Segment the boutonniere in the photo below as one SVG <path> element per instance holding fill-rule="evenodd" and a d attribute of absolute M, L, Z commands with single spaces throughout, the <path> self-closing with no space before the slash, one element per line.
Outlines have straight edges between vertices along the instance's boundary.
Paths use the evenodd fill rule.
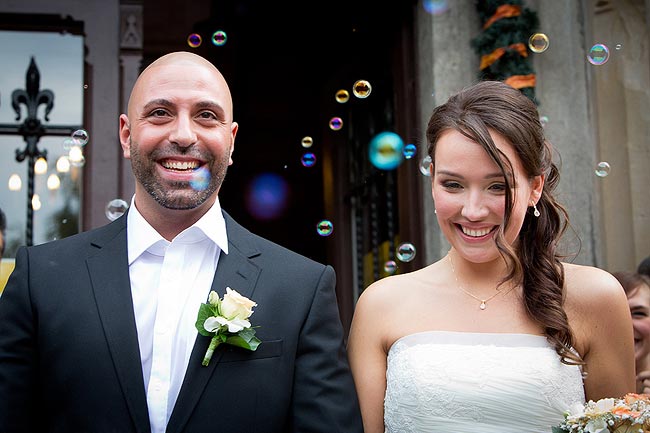
<path fill-rule="evenodd" d="M 208 366 L 211 358 L 218 345 L 224 343 L 255 351 L 260 343 L 248 319 L 253 313 L 252 308 L 258 305 L 227 286 L 225 296 L 221 300 L 215 291 L 211 291 L 208 298 L 208 303 L 201 303 L 195 325 L 199 333 L 204 336 L 212 337 L 208 348 L 202 362 L 202 366 Z"/>

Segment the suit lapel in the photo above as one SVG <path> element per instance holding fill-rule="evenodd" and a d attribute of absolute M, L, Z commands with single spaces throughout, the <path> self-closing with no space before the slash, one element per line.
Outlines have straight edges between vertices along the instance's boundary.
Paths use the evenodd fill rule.
<path fill-rule="evenodd" d="M 126 234 L 126 215 L 107 227 L 93 242 L 93 246 L 97 248 L 97 253 L 86 260 L 96 302 L 113 362 L 132 418 L 138 432 L 149 432 L 150 428 L 138 341 L 136 324 L 134 315 L 129 276 Z"/>
<path fill-rule="evenodd" d="M 260 272 L 260 268 L 249 259 L 259 254 L 249 232 L 235 222 L 224 212 L 228 236 L 229 254 L 221 253 L 211 288 L 222 297 L 227 286 L 245 296 L 251 298 Z M 219 362 L 223 352 L 219 350 L 215 351 L 214 355 L 207 367 L 201 365 L 202 360 L 210 341 L 209 337 L 197 335 L 183 383 L 178 398 L 167 427 L 166 433 L 181 432 L 198 402 L 203 391 Z"/>

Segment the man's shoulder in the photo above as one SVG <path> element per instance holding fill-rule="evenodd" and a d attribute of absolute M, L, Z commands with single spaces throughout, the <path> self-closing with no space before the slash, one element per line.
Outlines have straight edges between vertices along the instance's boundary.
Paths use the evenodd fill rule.
<path fill-rule="evenodd" d="M 34 251 L 60 251 L 67 250 L 76 251 L 83 246 L 93 244 L 101 245 L 111 240 L 124 231 L 126 226 L 125 221 L 117 220 L 102 226 L 77 233 L 63 238 L 50 241 L 30 247 Z"/>

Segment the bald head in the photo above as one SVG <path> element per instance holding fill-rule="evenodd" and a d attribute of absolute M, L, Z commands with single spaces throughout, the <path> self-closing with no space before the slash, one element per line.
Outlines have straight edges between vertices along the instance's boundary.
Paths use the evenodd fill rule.
<path fill-rule="evenodd" d="M 230 112 L 232 112 L 232 100 L 227 82 L 221 73 L 213 64 L 203 57 L 193 53 L 184 51 L 179 51 L 166 54 L 160 57 L 147 66 L 139 76 L 135 83 L 129 98 L 128 107 L 128 114 L 131 115 L 136 94 L 140 92 L 144 82 L 146 82 L 151 75 L 164 69 L 173 68 L 177 69 L 181 73 L 184 69 L 186 73 L 191 73 L 190 71 L 195 68 L 200 68 L 204 69 L 211 74 L 217 85 L 227 90 L 227 101 L 229 105 Z"/>

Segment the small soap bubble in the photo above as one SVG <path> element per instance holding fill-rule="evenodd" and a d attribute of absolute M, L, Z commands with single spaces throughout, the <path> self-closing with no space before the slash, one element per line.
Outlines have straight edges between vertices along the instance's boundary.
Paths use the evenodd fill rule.
<path fill-rule="evenodd" d="M 587 56 L 589 62 L 594 65 L 603 65 L 608 61 L 609 57 L 609 50 L 607 46 L 603 44 L 594 44 L 591 48 Z"/>
<path fill-rule="evenodd" d="M 615 47 L 616 50 L 621 50 L 622 48 L 622 44 L 616 44 Z"/>
<path fill-rule="evenodd" d="M 81 146 L 82 146 L 86 145 L 89 139 L 89 136 L 86 130 L 82 129 L 78 129 L 71 134 L 71 137 L 74 142 L 74 145 Z"/>
<path fill-rule="evenodd" d="M 112 199 L 107 205 L 105 209 L 105 213 L 107 218 L 111 221 L 115 220 L 124 214 L 129 207 L 127 202 L 121 199 Z"/>
<path fill-rule="evenodd" d="M 440 15 L 446 12 L 449 8 L 447 0 L 423 0 L 423 7 L 426 12 L 433 15 Z"/>
<path fill-rule="evenodd" d="M 371 140 L 369 147 L 369 159 L 372 164 L 379 169 L 384 170 L 393 170 L 403 161 L 404 155 L 404 143 L 402 139 L 398 134 L 391 132 L 383 132 L 374 136 Z"/>
<path fill-rule="evenodd" d="M 202 37 L 197 33 L 192 33 L 187 37 L 187 41 L 188 45 L 192 48 L 196 48 L 200 46 L 202 42 Z"/>
<path fill-rule="evenodd" d="M 222 46 L 226 43 L 227 39 L 227 36 L 225 32 L 221 30 L 216 30 L 212 35 L 211 39 L 212 43 L 216 46 Z"/>
<path fill-rule="evenodd" d="M 341 89 L 336 92 L 335 97 L 335 98 L 338 103 L 344 103 L 348 102 L 350 96 L 348 91 L 344 89 Z"/>
<path fill-rule="evenodd" d="M 84 90 L 87 90 L 89 86 L 87 85 L 89 84 L 84 84 L 83 87 Z"/>
<path fill-rule="evenodd" d="M 305 148 L 310 148 L 313 144 L 313 140 L 311 136 L 306 136 L 302 138 L 301 143 L 302 147 Z"/>
<path fill-rule="evenodd" d="M 362 99 L 366 98 L 370 95 L 372 88 L 369 82 L 365 80 L 359 80 L 354 83 L 353 88 L 353 94 L 358 98 Z"/>
<path fill-rule="evenodd" d="M 397 263 L 393 260 L 389 260 L 384 263 L 384 272 L 390 275 L 394 274 L 396 272 L 397 268 Z"/>
<path fill-rule="evenodd" d="M 341 129 L 343 125 L 343 120 L 339 117 L 334 117 L 330 119 L 329 124 L 330 129 L 337 131 Z"/>
<path fill-rule="evenodd" d="M 530 36 L 528 43 L 530 50 L 536 53 L 541 53 L 547 50 L 549 46 L 549 40 L 546 34 L 542 33 L 535 33 Z"/>
<path fill-rule="evenodd" d="M 430 171 L 431 163 L 432 165 L 432 160 L 430 156 L 426 155 L 422 160 L 420 164 L 420 171 L 423 175 L 427 176 L 431 175 Z"/>
<path fill-rule="evenodd" d="M 543 115 L 539 118 L 542 127 L 544 127 L 548 124 L 549 118 L 547 116 Z"/>
<path fill-rule="evenodd" d="M 303 154 L 301 158 L 301 162 L 304 167 L 312 167 L 315 165 L 316 161 L 316 157 L 314 153 L 309 152 L 304 154 Z"/>
<path fill-rule="evenodd" d="M 317 223 L 317 233 L 321 236 L 328 236 L 332 234 L 333 230 L 333 225 L 331 221 L 324 219 Z"/>
<path fill-rule="evenodd" d="M 404 146 L 403 154 L 405 159 L 409 159 L 413 158 L 416 154 L 417 152 L 417 148 L 415 144 L 409 143 Z"/>
<path fill-rule="evenodd" d="M 597 165 L 595 169 L 595 174 L 599 177 L 605 177 L 609 175 L 611 168 L 609 163 L 604 161 L 600 161 Z"/>
<path fill-rule="evenodd" d="M 409 262 L 413 260 L 416 254 L 416 250 L 413 244 L 408 242 L 404 242 L 399 245 L 396 250 L 396 256 L 400 261 L 405 262 Z"/>
<path fill-rule="evenodd" d="M 190 181 L 190 185 L 194 190 L 199 191 L 203 191 L 209 187 L 211 176 L 209 169 L 205 166 L 201 166 L 192 173 L 192 177 Z"/>

